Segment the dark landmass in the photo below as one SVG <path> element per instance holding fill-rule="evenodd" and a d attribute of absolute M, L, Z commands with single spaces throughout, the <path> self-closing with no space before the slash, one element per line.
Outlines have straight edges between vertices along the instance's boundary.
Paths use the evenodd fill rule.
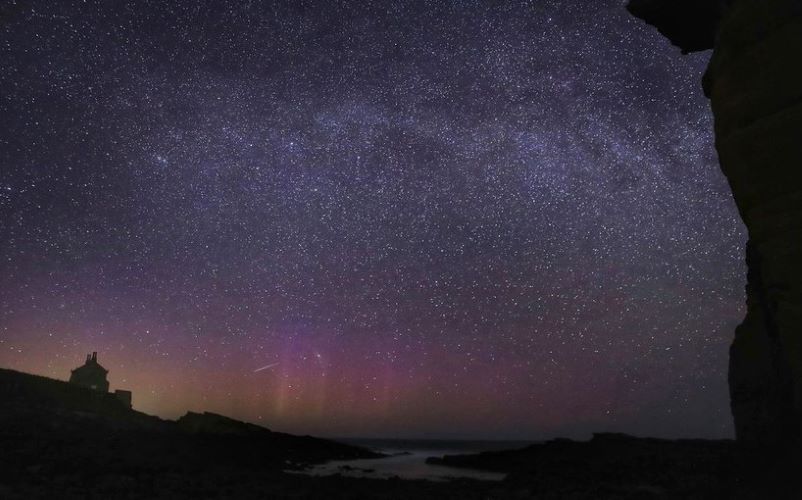
<path fill-rule="evenodd" d="M 240 498 L 324 498 L 328 499 L 409 498 L 486 498 L 487 487 L 476 481 L 462 480 L 448 483 L 308 476 L 287 471 L 300 471 L 311 465 L 327 461 L 383 457 L 367 449 L 318 438 L 286 434 L 211 413 L 189 413 L 176 421 L 165 420 L 130 409 L 110 393 L 99 392 L 43 377 L 0 368 L 0 500 L 48 498 L 71 499 L 161 498 L 165 499 Z"/>
<path fill-rule="evenodd" d="M 35 438 L 26 444 L 30 452 L 38 448 L 51 455 L 63 448 L 74 454 L 76 443 L 85 448 L 85 456 L 73 457 L 90 460 L 101 454 L 100 445 L 110 445 L 112 450 L 119 450 L 119 460 L 129 459 L 159 461 L 159 455 L 169 455 L 168 462 L 180 461 L 189 465 L 215 461 L 232 464 L 292 468 L 325 461 L 364 458 L 377 458 L 382 456 L 366 449 L 308 436 L 297 436 L 271 431 L 265 428 L 211 413 L 188 413 L 176 421 L 165 420 L 136 411 L 125 406 L 112 393 L 98 392 L 48 378 L 8 370 L 0 369 L 0 396 L 3 402 L 0 412 L 1 435 L 4 443 L 12 444 L 27 438 Z"/>
<path fill-rule="evenodd" d="M 507 479 L 499 483 L 462 479 L 439 483 L 419 480 L 350 478 L 340 476 L 312 477 L 301 473 L 305 467 L 326 461 L 382 457 L 368 449 L 306 436 L 293 436 L 211 413 L 189 413 L 176 421 L 165 420 L 130 409 L 113 395 L 42 377 L 0 369 L 0 499 L 57 498 L 61 499 L 172 498 L 266 498 L 385 499 L 628 498 L 794 498 L 787 475 L 799 469 L 779 456 L 762 455 L 759 462 L 746 462 L 733 441 L 669 440 L 636 438 L 617 434 L 598 434 L 590 441 L 555 440 L 521 449 L 431 458 L 430 463 L 508 473 Z M 769 476 L 754 470 L 776 472 Z"/>
<path fill-rule="evenodd" d="M 557 439 L 515 450 L 497 451 L 429 458 L 426 463 L 453 467 L 476 469 L 507 473 L 505 484 L 509 491 L 524 492 L 534 498 L 733 498 L 741 499 L 762 498 L 801 498 L 796 454 L 785 451 L 746 449 L 729 440 L 680 439 L 674 440 L 635 437 L 616 433 L 598 433 L 589 441 L 575 441 L 568 439 Z"/>
<path fill-rule="evenodd" d="M 673 461 L 682 458 L 695 457 L 697 471 L 701 461 L 718 463 L 725 457 L 733 455 L 735 444 L 733 440 L 667 440 L 652 438 L 640 438 L 618 433 L 596 433 L 590 441 L 575 441 L 570 439 L 560 438 L 514 450 L 488 451 L 476 454 L 448 455 L 441 457 L 430 457 L 426 463 L 456 467 L 478 469 L 507 473 L 518 472 L 536 467 L 541 469 L 557 459 L 560 461 L 580 459 L 590 465 L 596 463 L 605 464 L 614 461 L 623 462 L 647 458 L 652 459 L 651 455 L 655 455 L 658 460 Z"/>

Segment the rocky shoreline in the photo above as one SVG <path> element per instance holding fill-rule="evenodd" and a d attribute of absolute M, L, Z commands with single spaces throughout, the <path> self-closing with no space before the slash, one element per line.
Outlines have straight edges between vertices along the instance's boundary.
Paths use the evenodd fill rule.
<path fill-rule="evenodd" d="M 526 498 L 675 498 L 712 499 L 802 498 L 802 489 L 799 478 L 800 454 L 795 450 L 745 448 L 730 440 L 679 439 L 675 440 L 636 437 L 617 433 L 596 433 L 590 441 L 556 439 L 515 450 L 497 451 L 429 458 L 428 463 L 453 467 L 487 470 L 506 473 L 505 486 L 511 492 L 525 492 Z"/>
<path fill-rule="evenodd" d="M 63 382 L 7 370 L 0 370 L 0 473 L 0 498 L 12 500 L 43 498 L 78 499 L 160 499 L 249 498 L 399 499 L 616 498 L 797 498 L 796 463 L 790 456 L 746 453 L 732 441 L 680 440 L 676 441 L 633 437 L 619 434 L 597 434 L 589 441 L 582 442 L 560 439 L 515 450 L 430 458 L 430 463 L 507 473 L 506 480 L 492 482 L 461 478 L 443 483 L 421 480 L 350 478 L 339 475 L 314 477 L 291 472 L 329 461 L 382 457 L 369 450 L 324 439 L 273 432 L 264 428 L 211 413 L 190 413 L 174 422 L 132 411 L 113 398 L 103 398 Z"/>

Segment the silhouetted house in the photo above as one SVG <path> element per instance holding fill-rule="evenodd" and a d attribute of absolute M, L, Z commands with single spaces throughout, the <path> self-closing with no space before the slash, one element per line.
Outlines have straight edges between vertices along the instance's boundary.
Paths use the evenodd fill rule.
<path fill-rule="evenodd" d="M 97 360 L 97 352 L 93 352 L 91 356 L 88 354 L 84 365 L 72 370 L 69 382 L 83 387 L 102 392 L 108 392 L 109 388 L 109 383 L 107 379 L 107 375 L 108 371 L 99 364 Z"/>
<path fill-rule="evenodd" d="M 87 355 L 85 364 L 71 371 L 69 382 L 73 384 L 99 392 L 109 394 L 109 383 L 107 379 L 108 371 L 99 364 L 97 360 L 97 352 L 93 352 L 91 355 Z M 132 392 L 127 390 L 122 390 L 118 389 L 114 391 L 114 397 L 122 403 L 128 408 L 132 408 Z"/>

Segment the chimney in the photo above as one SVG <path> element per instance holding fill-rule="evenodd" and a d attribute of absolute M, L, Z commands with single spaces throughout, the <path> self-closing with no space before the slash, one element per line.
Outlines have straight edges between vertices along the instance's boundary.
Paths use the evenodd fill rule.
<path fill-rule="evenodd" d="M 97 362 L 97 352 L 93 352 L 92 355 L 92 360 L 93 362 Z"/>
<path fill-rule="evenodd" d="M 87 364 L 89 361 L 90 363 L 91 357 L 91 355 L 89 354 L 87 354 L 86 359 Z"/>

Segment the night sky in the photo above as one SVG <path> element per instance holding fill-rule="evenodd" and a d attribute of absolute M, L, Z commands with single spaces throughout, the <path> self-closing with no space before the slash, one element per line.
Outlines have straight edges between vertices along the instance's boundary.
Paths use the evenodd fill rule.
<path fill-rule="evenodd" d="M 744 231 L 713 149 L 711 113 L 699 83 L 710 54 L 683 56 L 655 31 L 626 13 L 623 0 L 438 1 L 3 1 L 0 8 L 0 366 L 63 379 L 93 350 L 110 373 L 111 387 L 133 390 L 135 408 L 172 419 L 188 410 L 210 410 L 285 431 L 335 436 L 515 438 L 580 437 L 602 430 L 661 436 L 728 437 L 732 435 L 726 383 L 727 348 L 744 310 Z"/>

